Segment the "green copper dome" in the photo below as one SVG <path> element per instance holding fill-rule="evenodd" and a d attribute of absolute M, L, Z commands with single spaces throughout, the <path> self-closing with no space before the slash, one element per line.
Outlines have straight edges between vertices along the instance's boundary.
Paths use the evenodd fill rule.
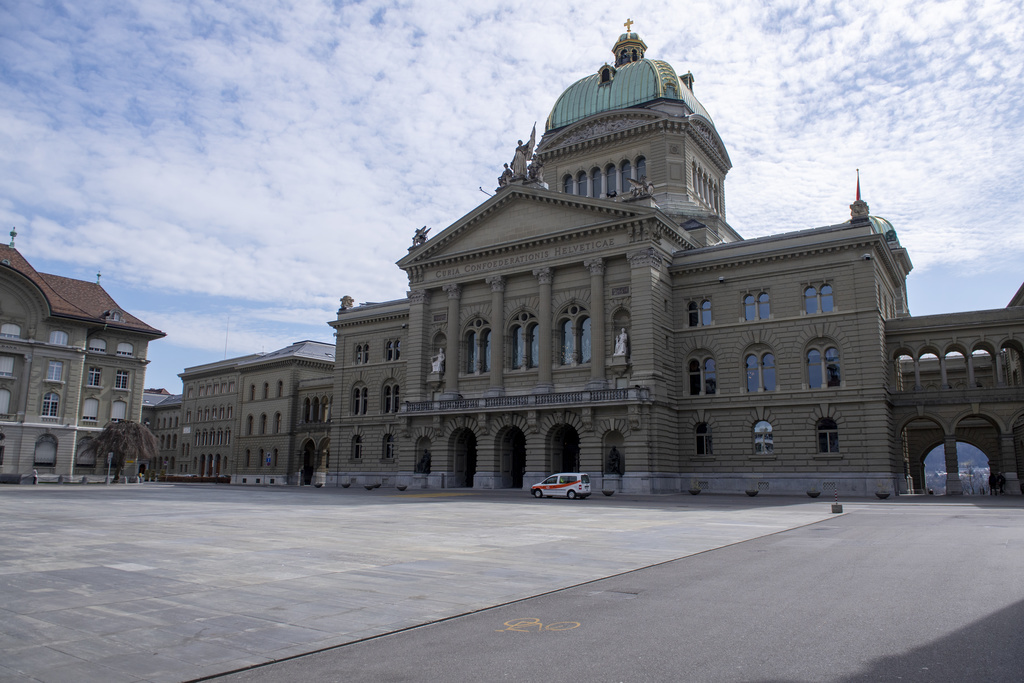
<path fill-rule="evenodd" d="M 661 98 L 683 102 L 690 111 L 703 117 L 713 124 L 711 117 L 695 97 L 685 81 L 678 76 L 672 66 L 663 61 L 643 58 L 645 46 L 635 32 L 621 35 L 613 51 L 616 56 L 616 66 L 605 64 L 596 73 L 581 79 L 565 90 L 556 102 L 547 120 L 546 131 L 566 126 L 598 113 L 638 106 Z"/>

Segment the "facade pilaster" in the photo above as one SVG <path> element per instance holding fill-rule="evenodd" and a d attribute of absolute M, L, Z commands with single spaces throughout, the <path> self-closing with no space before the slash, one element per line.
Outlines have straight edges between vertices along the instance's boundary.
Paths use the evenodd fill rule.
<path fill-rule="evenodd" d="M 598 389 L 603 389 L 605 385 L 606 334 L 604 315 L 605 311 L 604 298 L 604 276 L 605 266 L 603 258 L 595 258 L 584 261 L 584 266 L 589 270 L 591 277 L 591 380 L 587 388 Z"/>
<path fill-rule="evenodd" d="M 546 267 L 533 270 L 533 275 L 538 279 L 540 299 L 538 313 L 539 320 L 538 383 L 535 389 L 535 393 L 547 393 L 553 390 L 552 371 L 552 291 L 553 268 Z"/>
<path fill-rule="evenodd" d="M 459 373 L 461 368 L 460 353 L 461 340 L 460 335 L 460 316 L 461 286 L 457 284 L 449 284 L 442 287 L 447 294 L 448 298 L 446 354 L 444 370 L 445 395 L 458 396 L 459 384 Z"/>
<path fill-rule="evenodd" d="M 1000 434 L 1001 467 L 1001 471 L 1006 480 L 1004 487 L 1004 493 L 1008 495 L 1022 495 L 1017 468 L 1017 461 L 1015 449 L 1014 437 L 1012 433 Z"/>
<path fill-rule="evenodd" d="M 486 282 L 490 285 L 492 294 L 491 307 L 491 349 L 490 380 L 491 388 L 488 393 L 495 396 L 504 394 L 504 364 L 505 360 L 504 341 L 504 294 L 506 283 L 505 278 L 499 275 L 487 277 Z"/>

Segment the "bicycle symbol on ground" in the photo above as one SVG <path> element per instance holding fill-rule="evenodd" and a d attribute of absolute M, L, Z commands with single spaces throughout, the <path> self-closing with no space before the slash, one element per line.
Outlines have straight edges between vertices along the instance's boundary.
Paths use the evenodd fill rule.
<path fill-rule="evenodd" d="M 577 628 L 581 625 L 580 622 L 571 621 L 561 622 L 556 622 L 545 625 L 539 619 L 531 618 L 523 618 L 508 621 L 503 624 L 507 628 L 495 630 L 498 632 L 530 632 L 557 631 L 565 631 Z"/>

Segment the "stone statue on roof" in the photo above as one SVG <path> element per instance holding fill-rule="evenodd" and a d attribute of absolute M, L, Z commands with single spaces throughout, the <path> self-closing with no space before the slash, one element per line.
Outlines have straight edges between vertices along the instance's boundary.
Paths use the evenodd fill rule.
<path fill-rule="evenodd" d="M 525 144 L 519 139 L 511 165 L 513 179 L 526 179 L 528 172 L 528 162 L 532 155 L 536 139 L 536 125 L 535 123 L 529 141 Z"/>
<path fill-rule="evenodd" d="M 416 229 L 413 239 L 413 247 L 418 246 L 423 244 L 428 240 L 427 236 L 430 230 L 427 226 L 423 226 L 422 228 Z"/>

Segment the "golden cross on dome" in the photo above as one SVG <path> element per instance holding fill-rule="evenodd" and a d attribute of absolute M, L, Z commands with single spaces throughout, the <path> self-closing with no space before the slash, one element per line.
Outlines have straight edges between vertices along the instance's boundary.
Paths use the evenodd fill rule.
<path fill-rule="evenodd" d="M 630 32 L 632 24 L 633 24 L 632 20 L 628 18 L 626 22 L 623 24 L 626 28 L 627 29 L 627 33 Z"/>

